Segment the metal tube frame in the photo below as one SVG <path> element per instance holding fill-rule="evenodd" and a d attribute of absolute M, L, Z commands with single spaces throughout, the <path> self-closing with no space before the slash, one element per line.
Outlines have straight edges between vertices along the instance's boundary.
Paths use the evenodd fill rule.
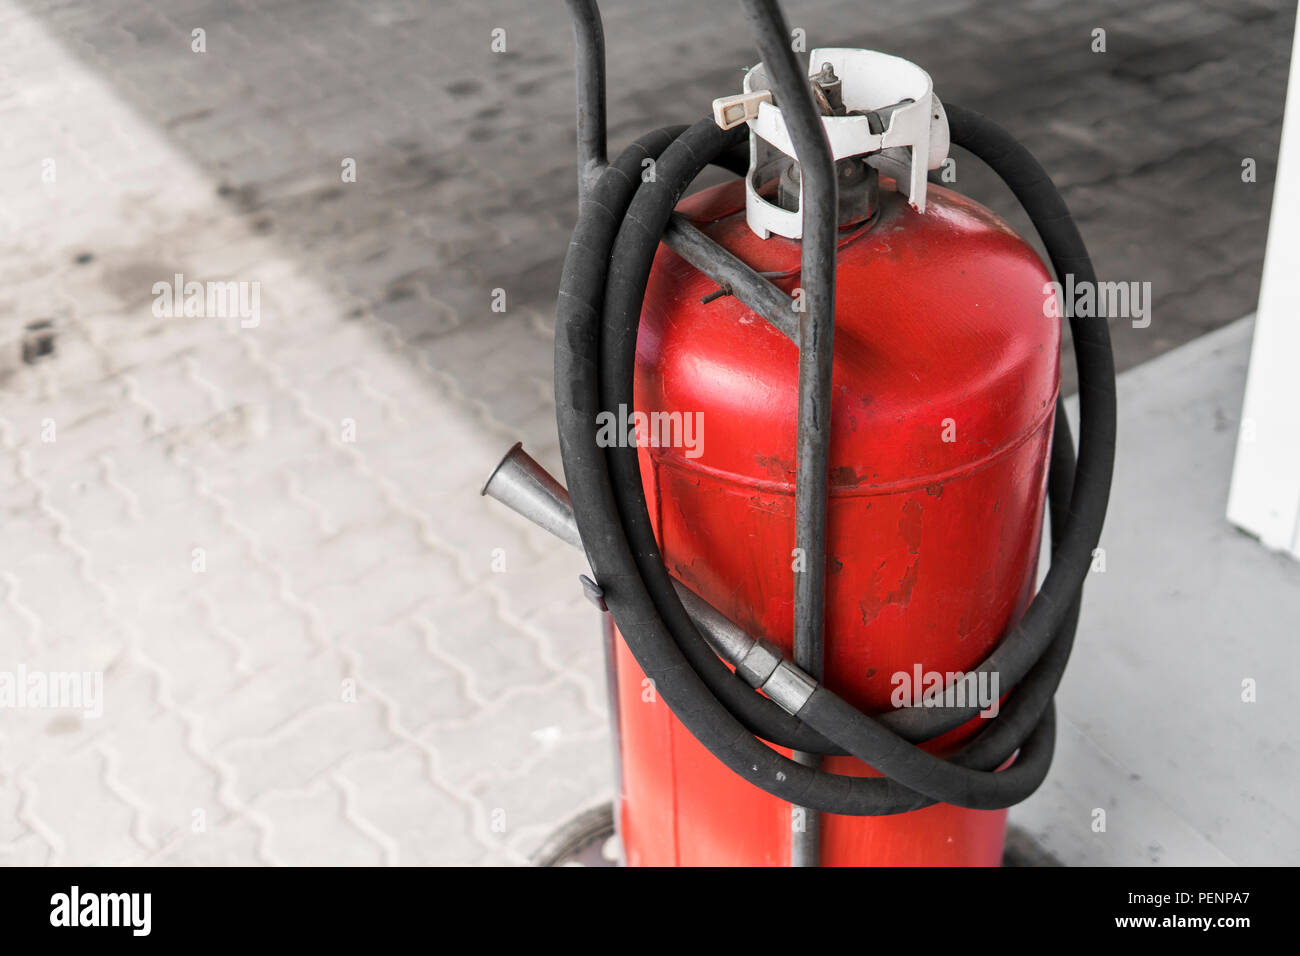
<path fill-rule="evenodd" d="M 803 175 L 803 237 L 801 253 L 802 296 L 794 300 L 679 216 L 674 216 L 662 241 L 798 344 L 799 363 L 797 437 L 794 662 L 820 681 L 824 656 L 826 538 L 833 355 L 838 194 L 833 157 L 807 75 L 793 52 L 788 25 L 777 0 L 740 0 L 767 70 L 770 86 L 782 110 Z M 603 28 L 596 0 L 566 0 L 573 22 L 576 45 L 579 202 L 607 164 L 605 58 Z M 802 828 L 792 825 L 792 866 L 815 866 L 819 863 L 820 823 L 816 810 L 795 808 L 802 816 Z M 812 767 L 820 761 L 817 756 L 796 753 L 795 757 Z"/>
<path fill-rule="evenodd" d="M 796 486 L 796 566 L 803 561 L 794 581 L 794 662 L 819 681 L 823 675 L 828 461 L 832 383 L 838 194 L 833 157 L 805 69 L 798 61 L 791 46 L 789 29 L 777 0 L 742 0 L 769 78 L 794 146 L 802 175 L 803 236 L 801 246 L 803 306 L 799 324 L 799 361 Z M 820 817 L 811 808 L 798 808 L 792 821 L 791 866 L 817 866 L 820 860 Z M 821 758 L 796 752 L 795 760 L 815 768 Z"/>
<path fill-rule="evenodd" d="M 771 282 L 716 242 L 681 214 L 674 213 L 661 241 L 697 269 L 716 281 L 722 290 L 734 296 L 797 344 L 799 340 L 799 326 L 792 299 Z"/>
<path fill-rule="evenodd" d="M 577 110 L 576 123 L 578 158 L 578 190 L 580 203 L 608 163 L 607 153 L 605 45 L 602 20 L 596 0 L 566 0 L 575 33 L 575 60 L 577 87 Z"/>

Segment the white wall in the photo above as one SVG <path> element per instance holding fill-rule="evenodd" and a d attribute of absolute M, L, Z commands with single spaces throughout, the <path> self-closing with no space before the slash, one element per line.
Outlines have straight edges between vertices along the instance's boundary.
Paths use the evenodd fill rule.
<path fill-rule="evenodd" d="M 1296 32 L 1291 63 L 1288 93 L 1259 305 L 1227 513 L 1230 522 L 1257 536 L 1265 546 L 1300 557 L 1300 31 Z"/>

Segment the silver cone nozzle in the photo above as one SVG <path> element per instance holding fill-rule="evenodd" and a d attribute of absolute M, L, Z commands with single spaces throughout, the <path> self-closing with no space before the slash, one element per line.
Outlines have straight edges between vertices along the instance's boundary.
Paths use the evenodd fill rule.
<path fill-rule="evenodd" d="M 481 494 L 494 498 L 525 518 L 582 551 L 580 537 L 567 490 L 535 460 L 523 450 L 522 443 L 516 443 L 501 460 L 481 490 Z M 732 664 L 740 664 L 757 644 L 756 640 L 676 579 L 672 582 L 689 615 L 717 653 Z"/>
<path fill-rule="evenodd" d="M 522 448 L 522 442 L 517 442 L 505 455 L 488 478 L 480 493 L 493 498 L 540 527 L 582 551 L 581 539 L 566 489 Z"/>

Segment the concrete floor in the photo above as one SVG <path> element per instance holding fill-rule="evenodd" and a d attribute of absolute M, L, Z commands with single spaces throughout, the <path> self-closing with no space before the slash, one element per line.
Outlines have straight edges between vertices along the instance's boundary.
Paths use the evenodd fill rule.
<path fill-rule="evenodd" d="M 1106 571 L 1089 576 L 1076 648 L 1057 698 L 1059 721 L 1057 751 L 1052 773 L 1038 793 L 1012 811 L 1011 818 L 1057 858 L 1072 865 L 1300 865 L 1300 764 L 1295 757 L 1300 725 L 1290 694 L 1294 676 L 1300 672 L 1300 562 L 1271 551 L 1229 525 L 1224 516 L 1249 354 L 1252 320 L 1246 318 L 1121 375 L 1119 382 L 1120 425 L 1114 488 L 1102 542 Z M 1096 810 L 1105 810 L 1105 832 L 1093 830 Z M 1255 701 L 1244 701 L 1246 681 L 1253 682 Z"/>

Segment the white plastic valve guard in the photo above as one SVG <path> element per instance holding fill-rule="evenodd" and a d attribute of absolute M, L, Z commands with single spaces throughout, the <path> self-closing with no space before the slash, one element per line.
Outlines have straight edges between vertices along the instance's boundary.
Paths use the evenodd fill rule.
<path fill-rule="evenodd" d="M 913 102 L 895 110 L 884 133 L 872 133 L 866 115 L 822 116 L 834 160 L 901 147 L 910 150 L 907 194 L 910 205 L 919 212 L 925 212 L 928 169 L 938 169 L 947 157 L 950 143 L 947 119 L 928 73 L 908 60 L 875 51 L 849 48 L 822 48 L 811 51 L 809 64 L 814 73 L 829 62 L 840 80 L 844 106 L 850 110 L 874 111 L 910 98 Z M 756 102 L 756 115 L 746 118 L 750 129 L 750 167 L 746 177 L 746 215 L 749 228 L 764 239 L 774 234 L 796 239 L 803 236 L 803 195 L 801 182 L 798 210 L 786 210 L 759 196 L 754 179 L 760 167 L 768 164 L 760 155 L 760 141 L 794 159 L 796 154 L 780 108 L 769 101 Z M 743 86 L 745 95 L 768 89 L 764 65 L 760 63 L 747 72 Z"/>

